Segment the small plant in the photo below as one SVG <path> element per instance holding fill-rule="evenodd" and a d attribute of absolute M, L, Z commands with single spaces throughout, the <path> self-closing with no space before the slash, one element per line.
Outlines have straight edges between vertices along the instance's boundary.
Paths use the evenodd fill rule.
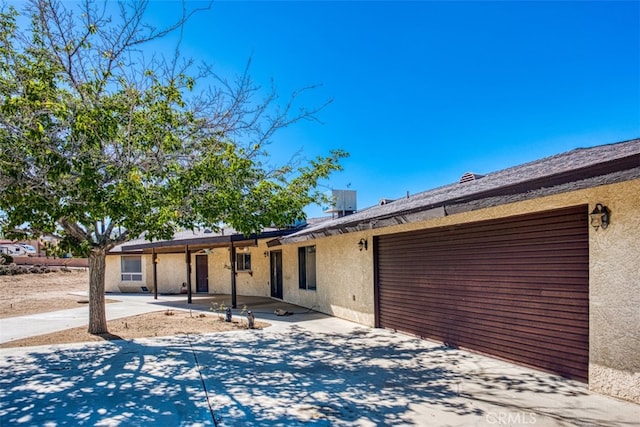
<path fill-rule="evenodd" d="M 167 310 L 163 313 L 167 316 L 173 316 L 175 313 L 174 314 L 173 310 L 169 310 L 171 309 Z"/>
<path fill-rule="evenodd" d="M 250 329 L 254 329 L 255 327 L 255 317 L 252 311 L 250 309 L 247 313 L 247 328 Z"/>
<path fill-rule="evenodd" d="M 219 320 L 223 320 L 224 318 L 224 312 L 225 314 L 227 307 L 223 304 L 225 303 L 212 302 L 211 304 L 210 311 L 211 311 L 217 314 Z"/>
<path fill-rule="evenodd" d="M 247 313 L 248 309 L 247 304 L 243 305 L 241 312 L 240 311 L 241 319 Z M 241 324 L 244 324 L 244 320 L 243 321 L 242 319 Z"/>

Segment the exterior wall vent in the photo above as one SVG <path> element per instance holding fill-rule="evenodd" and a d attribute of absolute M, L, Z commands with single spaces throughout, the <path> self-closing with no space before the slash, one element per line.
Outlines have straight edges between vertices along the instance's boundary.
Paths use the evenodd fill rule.
<path fill-rule="evenodd" d="M 470 172 L 466 172 L 468 173 L 463 174 L 459 180 L 460 184 L 477 180 L 485 176 L 483 175 L 477 174 Z"/>

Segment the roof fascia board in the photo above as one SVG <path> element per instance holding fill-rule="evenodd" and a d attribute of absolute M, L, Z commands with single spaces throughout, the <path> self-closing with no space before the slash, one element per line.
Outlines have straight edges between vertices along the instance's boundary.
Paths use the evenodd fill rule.
<path fill-rule="evenodd" d="M 119 251 L 111 252 L 107 252 L 106 255 L 142 255 L 145 253 L 141 250 L 128 250 L 124 251 Z"/>

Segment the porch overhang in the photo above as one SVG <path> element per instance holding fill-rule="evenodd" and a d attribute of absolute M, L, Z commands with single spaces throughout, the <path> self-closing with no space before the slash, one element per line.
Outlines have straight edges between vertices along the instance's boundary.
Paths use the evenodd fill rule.
<path fill-rule="evenodd" d="M 254 233 L 249 235 L 237 234 L 232 234 L 225 236 L 218 235 L 206 237 L 198 237 L 175 240 L 166 240 L 127 245 L 122 245 L 123 252 L 133 252 L 149 254 L 153 252 L 157 254 L 178 253 L 184 253 L 186 246 L 193 252 L 209 249 L 232 247 L 240 247 L 257 246 L 257 241 L 264 239 L 271 239 L 290 234 L 297 230 L 276 230 L 259 233 Z"/>
<path fill-rule="evenodd" d="M 157 299 L 157 254 L 185 254 L 187 294 L 187 303 L 192 304 L 191 267 L 191 255 L 200 252 L 217 248 L 229 248 L 231 283 L 232 309 L 237 307 L 236 277 L 236 269 L 235 260 L 237 248 L 258 246 L 258 240 L 272 240 L 297 231 L 295 228 L 265 231 L 248 235 L 235 233 L 227 235 L 218 234 L 209 236 L 201 236 L 151 242 L 123 245 L 119 254 L 151 254 L 153 261 L 154 298 Z"/>

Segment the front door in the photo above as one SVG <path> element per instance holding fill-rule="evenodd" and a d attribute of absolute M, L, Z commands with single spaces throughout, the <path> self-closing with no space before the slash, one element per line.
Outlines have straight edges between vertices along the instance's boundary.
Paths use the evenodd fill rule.
<path fill-rule="evenodd" d="M 196 292 L 201 293 L 208 293 L 208 255 L 196 255 Z"/>
<path fill-rule="evenodd" d="M 271 287 L 271 297 L 282 299 L 283 297 L 283 286 L 282 263 L 282 251 L 271 251 L 270 254 Z"/>

